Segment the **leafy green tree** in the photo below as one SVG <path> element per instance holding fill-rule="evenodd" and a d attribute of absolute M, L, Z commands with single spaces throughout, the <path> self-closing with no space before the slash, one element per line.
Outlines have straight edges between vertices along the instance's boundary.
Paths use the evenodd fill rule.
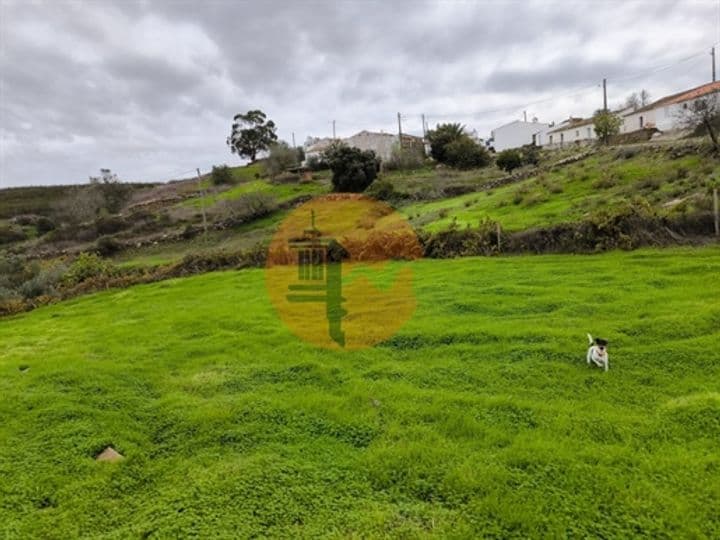
<path fill-rule="evenodd" d="M 598 110 L 593 117 L 594 128 L 598 137 L 604 144 L 608 144 L 611 137 L 617 135 L 619 132 L 622 124 L 622 120 L 618 115 L 606 110 Z"/>
<path fill-rule="evenodd" d="M 466 135 L 463 135 L 446 145 L 444 150 L 445 154 L 445 162 L 451 166 L 460 169 L 467 169 L 485 167 L 490 163 L 491 159 L 488 151 Z"/>
<path fill-rule="evenodd" d="M 237 114 L 234 118 L 231 134 L 227 139 L 227 143 L 230 148 L 232 153 L 236 153 L 241 157 L 245 157 L 249 158 L 251 162 L 255 161 L 259 152 L 267 150 L 272 143 L 277 140 L 276 129 L 275 123 L 271 120 L 267 120 L 266 114 L 259 110 L 251 110 L 244 114 Z"/>
<path fill-rule="evenodd" d="M 499 168 L 508 172 L 523 166 L 523 160 L 522 153 L 517 149 L 506 149 L 499 153 L 496 159 L 496 163 Z"/>
<path fill-rule="evenodd" d="M 339 143 L 335 143 L 324 152 L 324 160 L 333 172 L 332 181 L 334 192 L 352 192 L 359 193 L 365 191 L 376 179 L 379 162 L 374 152 L 370 150 L 365 151 Z"/>
<path fill-rule="evenodd" d="M 299 165 L 299 154 L 296 148 L 291 148 L 285 141 L 280 141 L 269 146 L 269 155 L 265 161 L 265 169 L 268 175 L 272 178 L 285 171 Z"/>
<path fill-rule="evenodd" d="M 446 149 L 449 144 L 465 136 L 464 130 L 464 126 L 458 123 L 437 124 L 436 129 L 428 131 L 426 136 L 430 144 L 431 150 L 430 149 L 431 157 L 440 163 L 447 163 L 447 158 Z"/>
<path fill-rule="evenodd" d="M 211 180 L 214 185 L 225 185 L 233 183 L 233 175 L 231 169 L 226 165 L 222 165 L 218 166 L 213 166 L 211 174 Z"/>

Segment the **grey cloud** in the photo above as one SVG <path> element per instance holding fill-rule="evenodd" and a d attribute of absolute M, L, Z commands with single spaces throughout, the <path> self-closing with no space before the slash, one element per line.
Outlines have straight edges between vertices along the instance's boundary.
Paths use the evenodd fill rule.
<path fill-rule="evenodd" d="M 238 163 L 223 144 L 234 114 L 259 107 L 278 123 L 281 138 L 329 135 L 333 118 L 344 135 L 360 129 L 394 129 L 397 111 L 402 111 L 411 130 L 419 131 L 419 113 L 461 121 L 483 134 L 516 113 L 473 114 L 481 110 L 507 109 L 597 82 L 604 76 L 619 78 L 691 54 L 717 40 L 717 4 L 711 0 L 688 3 L 663 2 L 593 3 L 542 2 L 288 2 L 183 1 L 62 3 L 58 1 L 33 4 L 0 0 L 0 78 L 3 88 L 0 110 L 3 146 L 0 150 L 0 185 L 83 181 L 99 167 L 112 167 L 128 180 L 157 180 L 174 171 L 225 162 Z M 655 97 L 705 81 L 705 66 L 686 64 L 647 78 L 613 83 L 613 99 L 647 84 Z M 548 120 L 589 113 L 597 106 L 596 94 L 571 100 L 561 99 L 533 108 Z M 147 35 L 129 37 L 141 25 L 147 25 Z"/>

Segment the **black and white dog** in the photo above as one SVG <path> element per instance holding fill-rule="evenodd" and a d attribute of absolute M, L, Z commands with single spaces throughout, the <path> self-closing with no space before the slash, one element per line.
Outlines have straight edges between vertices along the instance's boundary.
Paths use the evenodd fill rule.
<path fill-rule="evenodd" d="M 593 363 L 599 367 L 603 367 L 606 372 L 609 368 L 609 357 L 607 349 L 608 341 L 600 338 L 593 339 L 591 335 L 587 334 L 590 345 L 587 354 L 587 364 L 590 365 Z"/>

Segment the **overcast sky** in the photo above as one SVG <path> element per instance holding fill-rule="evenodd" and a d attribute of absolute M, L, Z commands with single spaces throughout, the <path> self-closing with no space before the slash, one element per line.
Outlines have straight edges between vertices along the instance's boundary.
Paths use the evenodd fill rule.
<path fill-rule="evenodd" d="M 124 180 L 151 181 L 185 177 L 197 166 L 206 171 L 214 164 L 240 164 L 225 143 L 234 114 L 258 107 L 277 123 L 280 138 L 301 144 L 307 136 L 330 136 L 335 118 L 338 136 L 348 136 L 362 129 L 396 131 L 398 111 L 408 132 L 421 133 L 420 114 L 425 113 L 431 126 L 444 121 L 460 121 L 483 136 L 501 124 L 527 116 L 550 122 L 590 114 L 602 105 L 601 79 L 608 77 L 610 105 L 620 104 L 631 91 L 647 88 L 655 99 L 711 80 L 710 46 L 720 41 L 720 0 L 584 2 L 470 2 L 352 1 L 330 2 L 290 1 L 142 1 L 40 2 L 0 0 L 0 186 L 85 182 L 102 167 L 110 168 Z"/>

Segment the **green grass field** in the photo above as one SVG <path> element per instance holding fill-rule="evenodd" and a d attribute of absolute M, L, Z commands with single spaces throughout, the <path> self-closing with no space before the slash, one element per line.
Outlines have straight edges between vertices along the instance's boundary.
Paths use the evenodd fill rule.
<path fill-rule="evenodd" d="M 720 172 L 720 165 L 695 154 L 672 160 L 663 153 L 659 156 L 645 152 L 629 159 L 617 159 L 615 152 L 602 152 L 578 163 L 532 177 L 524 181 L 487 191 L 409 205 L 401 209 L 415 225 L 434 231 L 445 229 L 455 220 L 459 226 L 477 226 L 479 221 L 487 217 L 500 222 L 507 231 L 517 231 L 529 228 L 578 221 L 602 208 L 611 208 L 636 196 L 642 196 L 662 212 L 664 203 L 688 197 L 703 191 L 703 184 Z"/>
<path fill-rule="evenodd" d="M 215 273 L 87 296 L 0 321 L 0 538 L 249 537 L 482 537 L 719 538 L 720 532 L 720 385 L 720 247 L 579 256 L 481 258 L 413 263 L 418 311 L 396 336 L 373 348 L 351 353 L 316 349 L 298 340 L 280 323 L 268 301 L 261 270 Z M 585 365 L 586 331 L 610 339 L 611 369 L 606 373 Z M 110 444 L 127 457 L 118 464 L 94 462 L 95 454 Z M 392 275 L 391 266 L 378 279 Z"/>

